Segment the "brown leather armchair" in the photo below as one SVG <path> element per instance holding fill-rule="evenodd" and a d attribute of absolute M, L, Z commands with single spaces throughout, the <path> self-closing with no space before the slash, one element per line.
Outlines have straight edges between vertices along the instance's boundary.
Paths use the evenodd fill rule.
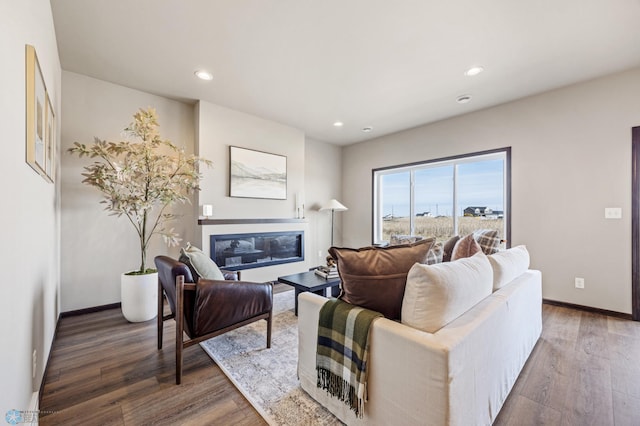
<path fill-rule="evenodd" d="M 267 349 L 271 344 L 271 335 L 273 292 L 271 283 L 258 283 L 226 280 L 222 281 L 209 280 L 200 278 L 196 283 L 188 265 L 166 256 L 157 256 L 154 261 L 158 271 L 158 349 L 162 349 L 163 331 L 163 321 L 174 318 L 176 322 L 176 384 L 180 384 L 182 376 L 182 358 L 183 349 L 226 332 L 262 319 L 267 320 Z M 164 295 L 167 300 L 171 311 L 169 315 L 164 316 Z M 225 278 L 237 278 L 237 275 L 225 274 Z M 185 332 L 189 339 L 184 339 Z"/>

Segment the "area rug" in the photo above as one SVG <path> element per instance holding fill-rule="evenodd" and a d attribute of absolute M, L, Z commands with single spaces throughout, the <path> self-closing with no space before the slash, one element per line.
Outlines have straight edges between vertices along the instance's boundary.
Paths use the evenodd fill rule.
<path fill-rule="evenodd" d="M 308 395 L 300 386 L 297 376 L 298 341 L 297 318 L 294 314 L 294 290 L 274 295 L 274 314 L 272 326 L 272 347 L 266 350 L 266 321 L 259 321 L 200 343 L 203 348 L 267 422 L 271 425 L 342 425 L 340 421 Z"/>

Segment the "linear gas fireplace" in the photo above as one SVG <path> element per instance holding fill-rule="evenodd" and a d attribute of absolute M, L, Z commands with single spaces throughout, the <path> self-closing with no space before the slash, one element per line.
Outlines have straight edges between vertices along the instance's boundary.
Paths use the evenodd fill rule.
<path fill-rule="evenodd" d="M 250 233 L 234 234 L 210 235 L 211 258 L 221 267 L 228 270 L 237 270 L 261 267 L 271 265 L 304 261 L 304 231 L 288 231 L 284 232 Z"/>

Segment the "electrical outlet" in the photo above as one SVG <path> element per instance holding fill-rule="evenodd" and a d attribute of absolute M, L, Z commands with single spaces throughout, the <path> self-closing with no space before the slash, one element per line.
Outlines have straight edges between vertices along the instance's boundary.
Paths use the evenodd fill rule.
<path fill-rule="evenodd" d="M 582 289 L 584 289 L 585 283 L 585 282 L 584 278 L 575 277 L 575 288 Z"/>
<path fill-rule="evenodd" d="M 319 250 L 318 253 L 318 258 L 322 258 L 323 257 L 323 253 L 322 250 Z"/>
<path fill-rule="evenodd" d="M 622 217 L 622 209 L 620 208 L 605 208 L 605 218 L 608 219 L 621 219 Z"/>
<path fill-rule="evenodd" d="M 32 378 L 34 379 L 36 378 L 37 362 L 37 351 L 38 350 L 34 349 L 32 355 Z"/>

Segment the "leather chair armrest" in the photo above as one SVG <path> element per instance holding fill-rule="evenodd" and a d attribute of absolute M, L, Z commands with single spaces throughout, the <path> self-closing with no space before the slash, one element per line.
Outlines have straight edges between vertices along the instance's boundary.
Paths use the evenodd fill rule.
<path fill-rule="evenodd" d="M 239 281 L 225 281 L 209 280 L 201 278 L 196 285 L 196 296 L 194 316 L 194 334 L 198 336 L 210 333 L 251 318 L 271 311 L 273 303 L 273 287 L 271 283 L 259 283 Z"/>

